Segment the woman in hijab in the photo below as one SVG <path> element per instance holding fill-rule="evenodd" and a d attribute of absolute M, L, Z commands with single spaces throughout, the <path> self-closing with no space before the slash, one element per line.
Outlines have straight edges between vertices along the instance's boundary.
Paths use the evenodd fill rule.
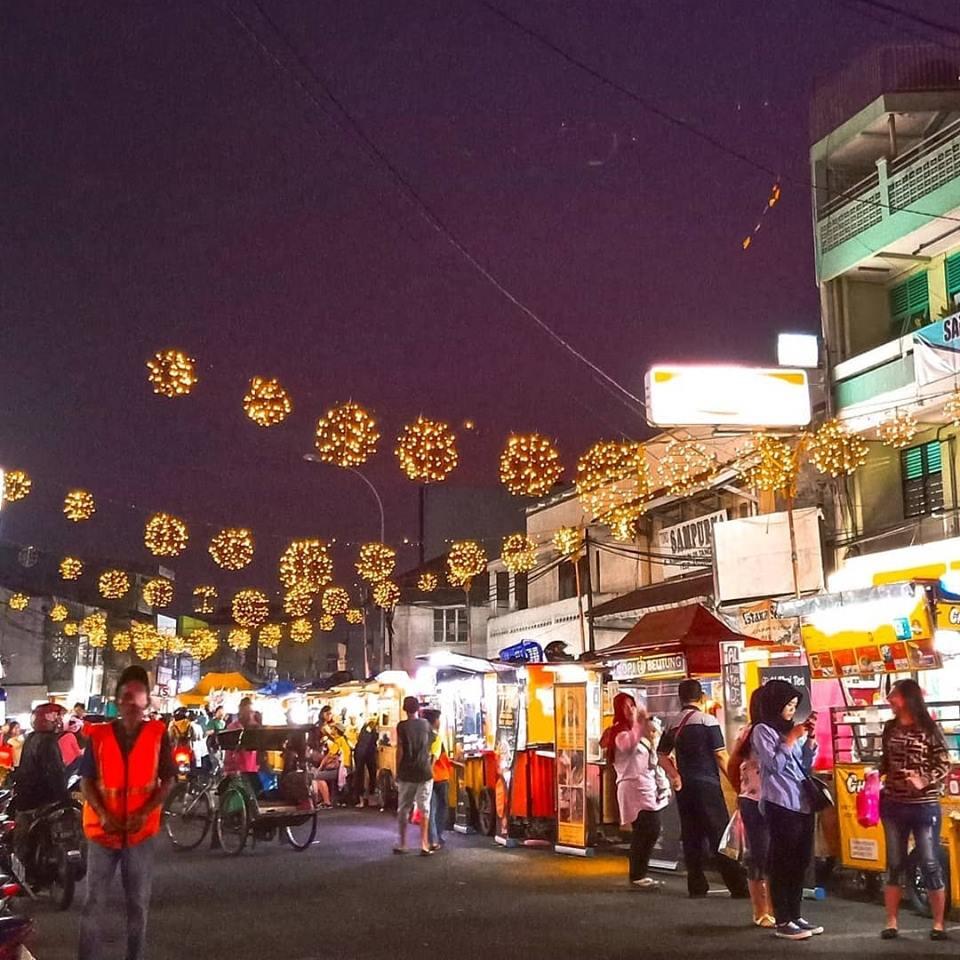
<path fill-rule="evenodd" d="M 751 737 L 751 752 L 759 764 L 761 781 L 760 806 L 769 830 L 769 888 L 776 921 L 775 937 L 790 940 L 803 940 L 824 932 L 822 927 L 808 922 L 801 915 L 803 881 L 813 854 L 815 815 L 805 789 L 805 781 L 810 773 L 817 748 L 815 737 L 815 714 L 811 714 L 804 724 L 796 724 L 795 719 L 803 694 L 785 681 L 773 679 L 763 687 L 760 700 L 760 722 L 755 725 Z"/>

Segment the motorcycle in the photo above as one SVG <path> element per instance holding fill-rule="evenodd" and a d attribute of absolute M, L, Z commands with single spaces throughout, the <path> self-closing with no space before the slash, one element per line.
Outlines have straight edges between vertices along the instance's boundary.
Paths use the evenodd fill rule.
<path fill-rule="evenodd" d="M 0 916 L 0 960 L 19 960 L 23 955 L 23 948 L 26 941 L 32 932 L 34 924 L 29 918 L 16 916 Z"/>

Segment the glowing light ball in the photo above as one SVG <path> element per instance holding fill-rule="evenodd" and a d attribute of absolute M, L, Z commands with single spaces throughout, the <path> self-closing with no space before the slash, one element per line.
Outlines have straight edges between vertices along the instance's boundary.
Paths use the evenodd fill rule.
<path fill-rule="evenodd" d="M 448 578 L 451 584 L 468 589 L 473 578 L 486 572 L 488 562 L 486 553 L 482 545 L 476 541 L 470 540 L 453 542 L 447 557 Z"/>
<path fill-rule="evenodd" d="M 104 599 L 121 599 L 130 590 L 130 581 L 128 575 L 120 569 L 110 569 L 101 574 L 98 581 L 99 592 Z"/>
<path fill-rule="evenodd" d="M 400 590 L 396 583 L 389 580 L 385 580 L 376 584 L 373 591 L 373 599 L 375 604 L 380 607 L 385 609 L 389 609 L 395 606 L 400 599 Z"/>
<path fill-rule="evenodd" d="M 134 652 L 138 659 L 145 661 L 155 660 L 165 650 L 166 640 L 152 624 L 140 622 L 132 622 L 130 629 L 131 639 Z"/>
<path fill-rule="evenodd" d="M 258 590 L 252 589 L 246 589 L 238 592 L 234 597 L 232 603 L 232 615 L 234 620 L 239 626 L 254 629 L 266 621 L 269 615 L 269 600 L 265 594 Z"/>
<path fill-rule="evenodd" d="M 202 614 L 212 614 L 215 610 L 215 605 L 218 595 L 216 587 L 209 585 L 199 585 L 192 590 L 193 598 L 193 608 L 195 613 Z"/>
<path fill-rule="evenodd" d="M 186 524 L 178 518 L 166 513 L 160 512 L 150 517 L 146 524 L 144 534 L 144 543 L 148 550 L 156 556 L 169 557 L 179 556 L 186 548 L 189 536 Z"/>
<path fill-rule="evenodd" d="M 111 643 L 112 648 L 119 653 L 127 652 L 130 648 L 132 643 L 132 638 L 130 633 L 125 631 L 121 631 L 114 634 Z"/>
<path fill-rule="evenodd" d="M 21 612 L 27 608 L 29 603 L 29 598 L 26 594 L 17 592 L 10 595 L 7 602 L 10 609 L 17 612 Z"/>
<path fill-rule="evenodd" d="M 900 449 L 910 445 L 920 430 L 917 420 L 907 411 L 897 411 L 894 416 L 883 421 L 878 428 L 878 438 L 885 444 Z"/>
<path fill-rule="evenodd" d="M 281 582 L 288 590 L 298 583 L 309 583 L 315 591 L 330 583 L 333 576 L 333 562 L 327 551 L 327 545 L 322 541 L 314 539 L 293 540 L 280 557 L 279 576 Z"/>
<path fill-rule="evenodd" d="M 866 462 L 868 454 L 868 445 L 859 435 L 852 433 L 837 419 L 831 419 L 822 424 L 813 436 L 810 448 L 810 457 L 815 467 L 820 473 L 835 477 L 851 475 Z"/>
<path fill-rule="evenodd" d="M 455 436 L 445 422 L 430 420 L 420 416 L 414 423 L 406 425 L 398 438 L 395 452 L 401 468 L 408 478 L 419 483 L 426 484 L 444 481 L 459 463 Z"/>
<path fill-rule="evenodd" d="M 246 415 L 259 426 L 264 428 L 280 424 L 292 411 L 292 402 L 289 394 L 276 379 L 269 379 L 256 376 L 251 379 L 243 404 Z"/>
<path fill-rule="evenodd" d="M 319 420 L 316 431 L 315 445 L 319 458 L 324 462 L 344 468 L 355 468 L 362 465 L 375 454 L 380 435 L 376 422 L 370 413 L 358 403 L 348 402 L 332 408 Z"/>
<path fill-rule="evenodd" d="M 22 500 L 29 495 L 32 485 L 32 480 L 24 470 L 9 470 L 3 476 L 3 500 L 12 503 Z"/>
<path fill-rule="evenodd" d="M 174 348 L 156 353 L 146 364 L 149 371 L 148 378 L 154 393 L 171 399 L 190 394 L 198 380 L 195 367 L 195 360 L 182 351 Z"/>
<path fill-rule="evenodd" d="M 677 497 L 687 496 L 710 485 L 716 478 L 718 467 L 716 455 L 708 451 L 703 444 L 693 441 L 682 441 L 674 439 L 667 444 L 660 465 L 661 477 L 670 494 Z"/>
<path fill-rule="evenodd" d="M 258 642 L 260 646 L 266 649 L 277 649 L 282 637 L 282 628 L 277 624 L 265 624 L 260 629 L 258 636 Z"/>
<path fill-rule="evenodd" d="M 154 578 L 144 584 L 142 592 L 143 600 L 149 606 L 157 609 L 167 607 L 173 601 L 174 593 L 173 583 L 164 578 Z"/>
<path fill-rule="evenodd" d="M 501 560 L 508 571 L 515 574 L 530 572 L 536 564 L 537 555 L 536 544 L 523 533 L 515 533 L 503 538 L 501 546 Z"/>
<path fill-rule="evenodd" d="M 602 520 L 609 530 L 612 537 L 619 542 L 630 542 L 636 539 L 638 530 L 638 524 L 643 512 L 643 506 L 635 504 L 624 504 L 614 508 L 602 516 Z"/>
<path fill-rule="evenodd" d="M 322 614 L 318 621 L 319 628 L 325 632 L 330 632 L 334 630 L 336 622 L 335 617 L 327 614 Z"/>
<path fill-rule="evenodd" d="M 68 621 L 63 624 L 63 632 L 65 636 L 73 637 L 79 635 L 79 624 L 75 621 Z"/>
<path fill-rule="evenodd" d="M 784 441 L 772 436 L 760 434 L 755 437 L 750 446 L 750 455 L 756 462 L 744 472 L 744 477 L 747 483 L 760 491 L 775 492 L 788 489 L 796 477 L 796 465 L 791 448 Z"/>
<path fill-rule="evenodd" d="M 252 636 L 249 630 L 238 627 L 230 630 L 227 636 L 227 645 L 236 652 L 242 652 L 248 649 L 252 642 Z"/>
<path fill-rule="evenodd" d="M 516 434 L 510 436 L 500 457 L 499 470 L 500 480 L 510 493 L 519 496 L 542 497 L 549 493 L 562 476 L 563 470 L 558 450 L 548 438 L 536 433 L 522 435 Z"/>
<path fill-rule="evenodd" d="M 560 555 L 567 559 L 576 557 L 583 548 L 584 540 L 583 532 L 580 528 L 568 527 L 560 527 L 553 536 L 553 545 Z"/>
<path fill-rule="evenodd" d="M 226 528 L 219 531 L 211 540 L 208 547 L 208 551 L 216 564 L 223 569 L 234 571 L 240 570 L 247 566 L 253 559 L 255 547 L 254 539 L 251 531 L 245 528 Z"/>
<path fill-rule="evenodd" d="M 363 623 L 363 612 L 358 608 L 349 608 L 345 614 L 346 623 L 353 625 L 358 625 Z"/>
<path fill-rule="evenodd" d="M 431 572 L 423 572 L 418 579 L 418 588 L 421 592 L 430 593 L 437 589 L 439 581 L 437 575 Z"/>
<path fill-rule="evenodd" d="M 313 638 L 313 626 L 309 620 L 304 618 L 297 618 L 290 623 L 289 633 L 291 641 L 298 644 L 305 644 L 311 642 Z"/>
<path fill-rule="evenodd" d="M 325 614 L 332 616 L 342 615 L 345 614 L 350 605 L 350 597 L 348 591 L 341 587 L 329 587 L 324 591 L 322 599 L 322 609 Z"/>
<path fill-rule="evenodd" d="M 208 659 L 216 653 L 219 647 L 219 637 L 216 632 L 208 628 L 198 628 L 190 633 L 186 639 L 186 652 L 193 659 L 199 662 Z"/>
<path fill-rule="evenodd" d="M 592 516 L 600 516 L 627 503 L 649 499 L 653 492 L 653 485 L 644 447 L 641 443 L 622 441 L 599 441 L 591 446 L 578 460 L 575 485 L 578 496 L 585 511 Z"/>
<path fill-rule="evenodd" d="M 94 497 L 90 492 L 79 489 L 68 491 L 64 501 L 63 511 L 68 520 L 79 522 L 89 520 L 96 511 Z"/>
<path fill-rule="evenodd" d="M 393 573 L 396 563 L 396 552 L 387 545 L 380 543 L 368 543 L 361 546 L 356 566 L 357 572 L 362 579 L 371 584 L 375 584 L 386 579 Z"/>
<path fill-rule="evenodd" d="M 59 567 L 60 578 L 65 581 L 75 581 L 82 575 L 83 569 L 83 563 L 79 559 L 67 556 L 61 561 Z"/>
<path fill-rule="evenodd" d="M 66 620 L 69 614 L 67 607 L 57 602 L 51 609 L 49 613 L 49 617 L 52 622 L 60 623 Z"/>
<path fill-rule="evenodd" d="M 108 637 L 107 630 L 107 618 L 105 612 L 95 612 L 82 619 L 79 626 L 79 633 L 86 637 L 88 645 L 95 649 L 101 649 L 106 646 Z"/>
<path fill-rule="evenodd" d="M 283 604 L 285 613 L 292 617 L 305 617 L 309 614 L 317 592 L 310 583 L 302 582 L 294 585 L 285 595 Z"/>

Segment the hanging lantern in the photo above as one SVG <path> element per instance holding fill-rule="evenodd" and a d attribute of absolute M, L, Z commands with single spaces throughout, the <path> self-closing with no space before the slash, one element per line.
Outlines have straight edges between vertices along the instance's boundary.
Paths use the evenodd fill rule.
<path fill-rule="evenodd" d="M 661 476 L 669 494 L 676 497 L 686 497 L 712 484 L 716 478 L 718 467 L 716 455 L 707 450 L 703 444 L 690 440 L 682 441 L 673 439 L 667 445 L 660 463 Z"/>
<path fill-rule="evenodd" d="M 187 652 L 187 638 L 178 634 L 165 635 L 165 648 L 167 653 L 173 656 L 180 656 Z"/>
<path fill-rule="evenodd" d="M 357 403 L 347 402 L 329 410 L 317 425 L 315 443 L 318 457 L 324 462 L 344 468 L 356 468 L 366 463 L 369 458 L 375 454 L 380 435 L 375 420 L 367 410 Z"/>
<path fill-rule="evenodd" d="M 292 412 L 292 402 L 289 394 L 276 379 L 271 379 L 255 376 L 251 380 L 243 401 L 244 410 L 247 416 L 260 427 L 269 427 L 280 423 Z"/>
<path fill-rule="evenodd" d="M 897 411 L 894 416 L 883 421 L 878 428 L 878 438 L 886 445 L 901 449 L 910 445 L 920 430 L 920 426 L 914 417 L 907 411 Z"/>
<path fill-rule="evenodd" d="M 193 659 L 199 662 L 208 659 L 216 653 L 219 646 L 219 637 L 216 632 L 208 628 L 198 628 L 190 633 L 186 639 L 186 652 Z"/>
<path fill-rule="evenodd" d="M 347 624 L 358 625 L 364 622 L 363 612 L 358 608 L 349 608 L 346 612 L 345 617 Z"/>
<path fill-rule="evenodd" d="M 105 571 L 99 578 L 98 583 L 99 592 L 103 598 L 112 600 L 121 599 L 130 590 L 130 581 L 128 575 L 121 570 L 113 569 Z"/>
<path fill-rule="evenodd" d="M 422 484 L 441 482 L 446 479 L 459 462 L 455 436 L 446 423 L 427 419 L 421 416 L 414 423 L 406 425 L 398 438 L 395 452 L 401 468 L 408 478 Z"/>
<path fill-rule="evenodd" d="M 584 541 L 584 534 L 580 528 L 570 527 L 560 527 L 553 536 L 553 545 L 564 559 L 572 559 L 579 555 L 583 547 Z"/>
<path fill-rule="evenodd" d="M 111 643 L 113 650 L 119 653 L 127 652 L 130 648 L 132 643 L 131 633 L 124 631 L 114 633 Z"/>
<path fill-rule="evenodd" d="M 67 620 L 63 625 L 62 631 L 65 636 L 72 637 L 79 635 L 79 624 L 75 621 L 71 621 Z"/>
<path fill-rule="evenodd" d="M 79 559 L 69 556 L 62 559 L 59 566 L 59 571 L 61 579 L 65 581 L 75 581 L 82 575 L 83 569 L 83 563 Z"/>
<path fill-rule="evenodd" d="M 322 599 L 322 609 L 325 614 L 332 616 L 342 615 L 345 614 L 350 604 L 350 597 L 348 591 L 341 587 L 329 587 L 324 591 Z"/>
<path fill-rule="evenodd" d="M 282 637 L 282 628 L 277 624 L 264 624 L 260 629 L 258 636 L 258 645 L 264 648 L 273 650 L 277 649 Z"/>
<path fill-rule="evenodd" d="M 230 630 L 227 636 L 227 645 L 234 651 L 239 653 L 248 649 L 252 642 L 252 636 L 249 630 L 238 627 Z"/>
<path fill-rule="evenodd" d="M 302 582 L 294 585 L 284 596 L 284 610 L 287 615 L 293 617 L 306 617 L 309 613 L 315 598 L 316 592 L 310 583 Z"/>
<path fill-rule="evenodd" d="M 144 543 L 148 550 L 156 556 L 167 557 L 177 557 L 185 550 L 189 537 L 186 524 L 178 518 L 166 513 L 155 513 L 146 523 L 144 534 Z"/>
<path fill-rule="evenodd" d="M 234 620 L 239 626 L 254 629 L 263 623 L 269 617 L 269 601 L 266 595 L 259 590 L 251 589 L 246 589 L 238 592 L 234 597 L 232 603 L 232 615 Z"/>
<path fill-rule="evenodd" d="M 950 420 L 955 428 L 960 428 L 960 389 L 956 389 L 947 400 L 944 407 L 944 413 L 947 419 Z"/>
<path fill-rule="evenodd" d="M 509 572 L 513 574 L 529 573 L 535 567 L 537 559 L 537 550 L 535 542 L 523 533 L 514 533 L 504 538 L 501 547 L 501 560 Z"/>
<path fill-rule="evenodd" d="M 423 572 L 418 579 L 418 588 L 421 592 L 430 593 L 437 589 L 438 585 L 438 579 L 437 575 L 431 572 Z"/>
<path fill-rule="evenodd" d="M 18 612 L 25 610 L 28 606 L 29 602 L 29 598 L 26 594 L 17 592 L 10 595 L 7 601 L 9 609 Z"/>
<path fill-rule="evenodd" d="M 216 587 L 209 585 L 199 585 L 193 589 L 193 609 L 195 613 L 208 615 L 214 613 L 215 609 L 215 605 L 218 595 Z"/>
<path fill-rule="evenodd" d="M 361 546 L 356 567 L 359 576 L 368 583 L 375 584 L 386 579 L 393 573 L 396 563 L 396 551 L 383 543 L 368 543 Z"/>
<path fill-rule="evenodd" d="M 291 622 L 289 632 L 291 642 L 299 644 L 305 644 L 311 642 L 313 638 L 313 627 L 310 621 L 305 618 L 297 618 Z"/>
<path fill-rule="evenodd" d="M 79 626 L 79 633 L 86 637 L 88 645 L 94 649 L 101 649 L 106 646 L 108 637 L 107 630 L 107 618 L 104 612 L 95 612 L 82 619 Z"/>
<path fill-rule="evenodd" d="M 389 580 L 385 580 L 376 584 L 373 591 L 373 599 L 375 604 L 380 607 L 386 609 L 390 609 L 394 607 L 400 599 L 400 589 L 395 583 Z"/>
<path fill-rule="evenodd" d="M 775 437 L 759 433 L 751 442 L 748 448 L 748 455 L 753 462 L 743 474 L 745 482 L 759 491 L 776 492 L 788 490 L 795 481 L 797 467 L 793 452 L 787 443 Z"/>
<path fill-rule="evenodd" d="M 171 582 L 164 578 L 154 578 L 144 584 L 142 592 L 143 599 L 147 606 L 157 609 L 167 607 L 173 600 L 174 588 Z"/>
<path fill-rule="evenodd" d="M 509 437 L 498 464 L 500 480 L 510 493 L 518 496 L 541 497 L 549 493 L 561 478 L 563 470 L 558 451 L 549 439 L 537 433 L 522 435 L 514 434 Z"/>
<path fill-rule="evenodd" d="M 476 541 L 467 540 L 453 542 L 447 557 L 448 579 L 451 585 L 461 587 L 468 591 L 473 578 L 486 572 L 488 560 L 483 546 Z"/>
<path fill-rule="evenodd" d="M 868 444 L 858 435 L 850 432 L 842 422 L 837 419 L 831 419 L 822 424 L 813 436 L 810 449 L 811 460 L 818 472 L 834 477 L 849 476 L 865 463 L 868 455 Z"/>
<path fill-rule="evenodd" d="M 293 540 L 281 556 L 279 567 L 279 577 L 282 584 L 288 589 L 299 583 L 308 583 L 315 592 L 330 583 L 333 575 L 333 562 L 327 551 L 327 545 L 322 541 L 314 539 Z"/>
<path fill-rule="evenodd" d="M 145 661 L 155 660 L 164 651 L 166 644 L 164 638 L 155 627 L 150 624 L 141 622 L 132 622 L 130 628 L 131 640 L 134 652 L 138 659 Z"/>
<path fill-rule="evenodd" d="M 149 371 L 148 380 L 152 386 L 154 394 L 172 398 L 188 395 L 197 382 L 194 360 L 182 351 L 173 348 L 156 353 L 146 364 Z"/>
<path fill-rule="evenodd" d="M 75 489 L 68 492 L 64 501 L 63 512 L 68 519 L 74 522 L 88 521 L 96 511 L 94 496 L 86 490 Z"/>
<path fill-rule="evenodd" d="M 52 622 L 61 623 L 67 619 L 69 612 L 66 606 L 60 603 L 56 603 L 50 610 L 49 617 Z"/>
<path fill-rule="evenodd" d="M 585 512 L 594 517 L 603 515 L 624 504 L 649 499 L 653 492 L 653 485 L 644 447 L 640 443 L 629 441 L 599 441 L 591 446 L 578 460 L 575 485 L 578 496 Z"/>
<path fill-rule="evenodd" d="M 330 632 L 334 630 L 336 622 L 335 617 L 327 614 L 322 614 L 318 621 L 319 628 L 325 632 Z"/>
<path fill-rule="evenodd" d="M 253 559 L 255 546 L 252 532 L 245 528 L 226 528 L 219 531 L 211 540 L 208 549 L 209 553 L 216 564 L 225 570 L 238 571 L 247 566 Z"/>
<path fill-rule="evenodd" d="M 29 495 L 32 485 L 32 480 L 24 470 L 11 470 L 3 473 L 2 482 L 3 500 L 12 503 L 22 500 Z"/>
<path fill-rule="evenodd" d="M 619 542 L 628 543 L 636 540 L 638 533 L 638 525 L 644 511 L 643 505 L 637 504 L 624 504 L 614 508 L 602 516 L 602 521 L 607 527 L 613 539 Z"/>

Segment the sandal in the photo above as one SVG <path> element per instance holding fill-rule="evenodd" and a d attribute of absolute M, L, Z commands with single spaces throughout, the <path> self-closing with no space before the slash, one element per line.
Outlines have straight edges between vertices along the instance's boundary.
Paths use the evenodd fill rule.
<path fill-rule="evenodd" d="M 765 929 L 773 929 L 776 925 L 776 921 L 774 917 L 768 914 L 765 914 L 760 917 L 753 920 L 753 924 L 757 927 Z"/>
<path fill-rule="evenodd" d="M 933 941 L 948 941 L 950 938 L 946 930 L 942 929 L 932 929 L 930 932 L 930 939 Z"/>
<path fill-rule="evenodd" d="M 898 928 L 892 928 L 888 927 L 882 931 L 880 937 L 884 940 L 898 939 L 899 934 Z"/>

